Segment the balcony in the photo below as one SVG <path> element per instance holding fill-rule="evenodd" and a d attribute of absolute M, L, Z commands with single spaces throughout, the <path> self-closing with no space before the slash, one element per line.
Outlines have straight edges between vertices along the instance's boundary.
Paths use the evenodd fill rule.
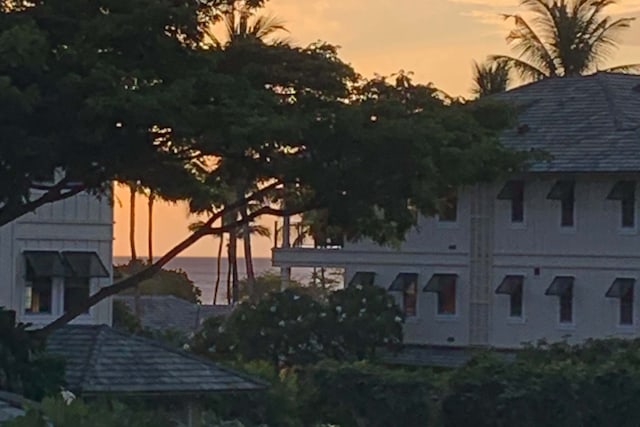
<path fill-rule="evenodd" d="M 346 264 L 343 249 L 344 240 L 341 234 L 327 232 L 327 230 L 316 230 L 312 225 L 302 222 L 297 222 L 287 225 L 275 223 L 274 230 L 274 245 L 272 251 L 272 264 L 277 267 L 342 267 Z"/>

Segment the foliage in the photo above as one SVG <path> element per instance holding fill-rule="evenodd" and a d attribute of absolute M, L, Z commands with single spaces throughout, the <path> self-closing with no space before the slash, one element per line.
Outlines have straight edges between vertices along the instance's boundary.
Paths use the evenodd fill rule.
<path fill-rule="evenodd" d="M 468 419 L 473 419 L 476 426 L 502 426 L 517 425 L 526 427 L 567 426 L 597 427 L 606 425 L 635 426 L 640 422 L 640 410 L 633 400 L 640 392 L 640 340 L 594 340 L 578 346 L 571 346 L 563 343 L 551 345 L 546 344 L 523 351 L 515 362 L 509 363 L 495 357 L 482 357 L 454 372 L 448 385 L 449 391 L 444 397 L 442 406 L 445 427 L 468 426 Z"/>
<path fill-rule="evenodd" d="M 326 357 L 342 360 L 358 360 L 373 356 L 377 346 L 396 344 L 402 341 L 402 315 L 394 300 L 383 289 L 372 286 L 366 286 L 335 292 L 326 303 L 317 301 L 305 293 L 292 289 L 270 295 L 255 304 L 241 303 L 227 319 L 216 318 L 205 321 L 202 331 L 196 335 L 192 348 L 195 352 L 216 358 L 231 359 L 235 358 L 246 361 L 265 360 L 276 366 L 290 366 L 312 364 Z"/>
<path fill-rule="evenodd" d="M 201 295 L 201 291 L 187 275 L 183 270 L 162 269 L 151 278 L 140 283 L 139 288 L 141 295 L 172 295 L 190 302 L 195 303 L 200 302 Z M 146 268 L 146 264 L 140 261 L 132 261 L 126 265 L 114 266 L 115 273 L 125 277 L 130 276 Z M 130 290 L 123 293 L 131 295 L 135 292 Z"/>
<path fill-rule="evenodd" d="M 15 312 L 3 310 L 0 306 L 0 389 L 23 395 L 28 398 L 38 400 L 47 395 L 57 392 L 64 383 L 64 361 L 44 353 L 44 344 L 30 335 L 27 329 L 29 325 L 15 322 Z"/>
<path fill-rule="evenodd" d="M 423 373 L 419 373 L 381 367 L 362 362 L 351 364 L 342 364 L 332 361 L 327 361 L 304 371 L 299 385 L 304 403 L 306 425 L 320 422 L 342 426 L 384 427 L 391 426 L 422 427 L 429 424 L 431 407 L 430 400 L 431 393 L 430 378 Z"/>
<path fill-rule="evenodd" d="M 113 326 L 114 328 L 126 331 L 130 333 L 135 333 L 142 329 L 141 323 L 139 321 L 129 308 L 125 302 L 117 300 L 113 300 L 112 311 Z"/>
<path fill-rule="evenodd" d="M 276 370 L 270 363 L 258 361 L 241 364 L 236 364 L 235 367 L 255 377 L 267 381 L 270 385 L 266 392 L 246 394 L 227 394 L 210 399 L 208 403 L 208 408 L 227 419 L 238 419 L 248 426 L 304 427 L 301 417 L 302 407 L 299 394 L 300 388 L 298 381 L 298 376 L 292 369 Z"/>
<path fill-rule="evenodd" d="M 472 91 L 478 98 L 507 91 L 510 81 L 509 77 L 510 71 L 509 65 L 503 61 L 501 62 L 487 62 L 480 64 L 474 61 L 473 76 L 473 81 L 474 85 Z"/>
<path fill-rule="evenodd" d="M 520 4 L 534 15 L 533 26 L 520 15 L 505 15 L 505 19 L 513 20 L 515 26 L 506 39 L 518 55 L 517 57 L 494 55 L 489 57 L 496 63 L 496 67 L 514 69 L 525 81 L 538 80 L 543 78 L 581 75 L 597 71 L 618 45 L 620 32 L 629 28 L 634 18 L 614 18 L 610 16 L 603 16 L 605 9 L 616 4 L 618 0 L 520 0 Z M 607 71 L 627 72 L 640 69 L 640 65 L 628 65 L 612 68 Z"/>
<path fill-rule="evenodd" d="M 112 180 L 136 182 L 168 200 L 188 199 L 193 207 L 213 210 L 207 221 L 152 265 L 92 295 L 85 307 L 74 307 L 42 331 L 47 333 L 84 312 L 91 305 L 140 283 L 202 237 L 229 232 L 263 215 L 290 215 L 325 209 L 327 230 L 341 229 L 349 240 L 369 237 L 382 244 L 398 243 L 415 224 L 419 214 L 435 214 L 441 198 L 456 187 L 494 179 L 524 167 L 525 155 L 516 155 L 499 144 L 499 129 L 486 126 L 468 106 L 446 97 L 432 86 L 416 84 L 406 74 L 365 80 L 338 56 L 337 47 L 322 42 L 305 47 L 242 38 L 225 45 L 224 49 L 206 49 L 202 44 L 202 27 L 223 15 L 231 1 L 112 0 L 107 6 L 76 0 L 24 2 L 25 8 L 0 12 L 0 51 L 8 53 L 0 68 L 0 97 L 4 121 L 0 122 L 0 159 L 4 166 L 0 175 L 0 225 L 26 212 L 84 189 L 103 195 Z M 47 196 L 27 203 L 39 174 L 57 169 L 67 173 L 59 185 L 47 190 Z M 252 204 L 257 206 L 239 222 L 215 226 L 226 214 L 236 218 Z M 225 189 L 248 189 L 230 205 L 223 197 Z"/>
<path fill-rule="evenodd" d="M 269 297 L 272 293 L 280 291 L 282 286 L 282 278 L 280 274 L 272 271 L 267 271 L 255 277 L 255 291 L 254 300 L 259 301 Z M 316 283 L 311 282 L 306 284 L 293 278 L 289 280 L 289 289 L 294 289 L 298 292 L 306 294 L 319 301 L 326 299 L 331 289 L 324 289 Z M 239 290 L 240 300 L 249 300 L 249 294 L 248 281 L 246 278 L 239 281 Z"/>

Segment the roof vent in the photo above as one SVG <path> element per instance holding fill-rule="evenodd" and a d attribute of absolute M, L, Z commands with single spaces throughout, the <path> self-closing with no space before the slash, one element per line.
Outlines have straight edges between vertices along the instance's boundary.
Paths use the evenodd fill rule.
<path fill-rule="evenodd" d="M 518 125 L 517 131 L 519 135 L 522 135 L 528 133 L 530 130 L 530 128 L 528 124 L 523 124 L 519 126 Z"/>

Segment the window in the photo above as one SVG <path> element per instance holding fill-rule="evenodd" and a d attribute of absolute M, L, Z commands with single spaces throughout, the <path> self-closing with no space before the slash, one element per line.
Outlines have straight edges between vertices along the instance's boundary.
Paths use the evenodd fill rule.
<path fill-rule="evenodd" d="M 389 291 L 393 291 L 402 292 L 402 303 L 404 314 L 409 317 L 416 316 L 417 314 L 417 286 L 418 274 L 414 273 L 399 273 L 389 287 Z"/>
<path fill-rule="evenodd" d="M 560 310 L 559 321 L 562 323 L 572 323 L 573 319 L 572 313 L 573 303 L 573 293 L 571 289 L 560 296 Z"/>
<path fill-rule="evenodd" d="M 437 314 L 442 315 L 456 315 L 456 289 L 457 275 L 453 274 L 434 274 L 426 285 L 424 289 L 425 292 L 432 292 L 437 294 Z"/>
<path fill-rule="evenodd" d="M 507 182 L 498 195 L 498 199 L 503 200 L 510 200 L 511 204 L 511 223 L 524 223 L 524 181 L 520 180 L 513 180 Z"/>
<path fill-rule="evenodd" d="M 556 276 L 546 291 L 544 295 L 555 296 L 559 297 L 559 323 L 573 323 L 573 291 L 574 277 L 570 276 Z"/>
<path fill-rule="evenodd" d="M 51 277 L 41 277 L 39 278 L 35 278 L 28 282 L 25 291 L 25 313 L 32 314 L 52 314 L 52 281 Z"/>
<path fill-rule="evenodd" d="M 522 317 L 523 311 L 523 286 L 524 276 L 520 275 L 507 275 L 500 284 L 496 290 L 496 294 L 500 294 L 509 295 L 510 306 L 509 311 L 509 317 Z"/>
<path fill-rule="evenodd" d="M 607 297 L 619 299 L 619 317 L 618 321 L 620 326 L 633 325 L 634 321 L 634 291 L 635 279 L 631 278 L 616 278 L 611 286 L 605 295 Z"/>
<path fill-rule="evenodd" d="M 440 222 L 457 222 L 458 199 L 457 194 L 453 193 L 441 201 L 439 210 L 439 214 L 438 218 Z"/>
<path fill-rule="evenodd" d="M 635 218 L 636 214 L 635 209 L 635 193 L 636 181 L 618 181 L 614 186 L 606 199 L 620 201 L 621 205 L 621 228 L 635 228 Z"/>
<path fill-rule="evenodd" d="M 84 304 L 88 300 L 90 293 L 90 278 L 84 278 L 74 277 L 65 279 L 64 286 L 64 300 L 63 307 L 65 312 L 72 310 Z"/>
<path fill-rule="evenodd" d="M 561 203 L 561 214 L 560 223 L 561 227 L 574 227 L 575 223 L 575 182 L 570 180 L 561 180 L 556 182 L 550 191 L 547 198 L 551 200 L 559 200 Z"/>
<path fill-rule="evenodd" d="M 622 296 L 620 299 L 619 314 L 619 321 L 620 325 L 633 325 L 633 304 L 634 296 L 633 287 L 630 287 Z"/>
<path fill-rule="evenodd" d="M 413 282 L 403 290 L 403 310 L 406 316 L 412 317 L 417 315 L 417 283 Z"/>

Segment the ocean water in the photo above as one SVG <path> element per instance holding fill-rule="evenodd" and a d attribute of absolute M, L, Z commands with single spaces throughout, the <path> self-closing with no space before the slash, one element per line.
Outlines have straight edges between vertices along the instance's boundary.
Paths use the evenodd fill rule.
<path fill-rule="evenodd" d="M 213 297 L 217 272 L 217 259 L 214 257 L 177 257 L 168 263 L 165 268 L 172 269 L 179 269 L 185 271 L 188 276 L 202 292 L 201 303 L 210 304 L 213 302 Z M 226 292 L 226 280 L 228 269 L 228 262 L 226 258 L 221 259 L 220 282 L 217 299 L 217 304 L 226 304 L 227 299 Z M 255 274 L 258 275 L 268 271 L 279 273 L 279 268 L 273 267 L 270 258 L 254 258 L 253 263 Z M 313 270 L 310 268 L 296 268 L 292 270 L 292 278 L 307 284 L 311 279 Z M 246 278 L 246 266 L 244 258 L 238 258 L 238 273 L 240 279 Z M 114 256 L 113 261 L 115 265 L 125 264 L 129 261 L 129 257 Z"/>

